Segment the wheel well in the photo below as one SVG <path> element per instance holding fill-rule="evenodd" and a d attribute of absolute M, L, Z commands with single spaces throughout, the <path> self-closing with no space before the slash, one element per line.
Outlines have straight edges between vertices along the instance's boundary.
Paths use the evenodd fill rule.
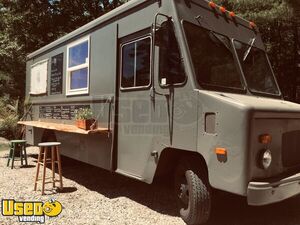
<path fill-rule="evenodd" d="M 179 149 L 171 148 L 167 148 L 162 151 L 159 159 L 157 168 L 155 174 L 154 180 L 156 180 L 162 177 L 172 177 L 168 175 L 174 174 L 175 171 L 178 164 L 183 160 L 188 160 L 190 164 L 194 167 L 197 167 L 202 170 L 208 181 L 208 170 L 206 162 L 204 158 L 201 154 L 197 152 L 193 152 Z"/>

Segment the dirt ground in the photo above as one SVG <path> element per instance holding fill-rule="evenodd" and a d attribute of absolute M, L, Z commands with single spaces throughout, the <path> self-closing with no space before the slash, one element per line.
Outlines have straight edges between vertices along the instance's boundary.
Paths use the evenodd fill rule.
<path fill-rule="evenodd" d="M 15 169 L 6 168 L 7 156 L 7 151 L 0 151 L 0 199 L 14 199 L 18 201 L 46 201 L 53 197 L 62 203 L 63 207 L 63 211 L 58 217 L 52 218 L 46 218 L 45 224 L 83 225 L 84 224 L 94 225 L 111 224 L 119 225 L 124 224 L 146 224 L 177 225 L 185 223 L 178 217 L 174 196 L 171 188 L 165 184 L 159 184 L 149 185 L 118 175 L 110 173 L 99 168 L 88 165 L 68 158 L 63 157 L 62 161 L 63 167 L 63 171 L 64 191 L 62 193 L 50 192 L 51 184 L 48 184 L 49 191 L 46 191 L 47 195 L 42 196 L 40 190 L 36 192 L 33 191 L 35 173 L 36 171 L 37 147 L 28 147 L 29 159 L 29 166 L 20 168 L 20 161 L 15 162 Z M 245 198 L 218 192 L 216 200 L 213 206 L 212 218 L 207 225 L 300 225 L 300 197 L 293 198 L 283 202 L 263 207 L 253 207 L 247 206 Z M 7 225 L 20 224 L 17 217 L 4 217 L 0 214 L 0 225 Z M 28 225 L 33 223 L 23 223 Z M 50 170 L 47 171 L 50 176 Z"/>

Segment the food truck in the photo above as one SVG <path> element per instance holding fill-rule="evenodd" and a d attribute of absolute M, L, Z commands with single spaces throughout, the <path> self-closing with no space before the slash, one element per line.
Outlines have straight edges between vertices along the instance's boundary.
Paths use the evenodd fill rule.
<path fill-rule="evenodd" d="M 246 197 L 248 204 L 258 206 L 274 203 L 300 194 L 300 105 L 284 100 L 279 88 L 258 29 L 255 24 L 241 18 L 212 2 L 204 0 L 132 0 L 125 4 L 34 52 L 27 56 L 26 94 L 32 106 L 30 115 L 19 123 L 26 126 L 26 140 L 32 145 L 54 139 L 62 143 L 61 150 L 63 155 L 151 184 L 156 177 L 174 177 L 174 193 L 178 200 L 179 214 L 187 224 L 201 224 L 206 222 L 210 216 L 213 188 Z M 91 109 L 98 127 L 85 131 L 75 126 L 76 111 L 82 108 Z"/>

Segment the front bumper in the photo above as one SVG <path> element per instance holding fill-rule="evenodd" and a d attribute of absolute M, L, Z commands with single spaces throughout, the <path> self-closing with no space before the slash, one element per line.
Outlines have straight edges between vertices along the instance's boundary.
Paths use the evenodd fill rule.
<path fill-rule="evenodd" d="M 275 182 L 251 182 L 248 184 L 247 197 L 248 204 L 257 206 L 261 205 L 265 205 L 281 201 L 294 196 L 300 194 L 300 173 L 294 175 Z"/>

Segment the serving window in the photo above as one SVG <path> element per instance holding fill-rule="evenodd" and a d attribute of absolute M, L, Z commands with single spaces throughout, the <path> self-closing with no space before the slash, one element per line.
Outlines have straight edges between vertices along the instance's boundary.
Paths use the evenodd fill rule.
<path fill-rule="evenodd" d="M 89 46 L 90 38 L 88 37 L 75 42 L 68 46 L 67 51 L 67 89 L 66 87 L 67 93 L 65 94 L 69 95 L 86 94 L 89 92 Z"/>

